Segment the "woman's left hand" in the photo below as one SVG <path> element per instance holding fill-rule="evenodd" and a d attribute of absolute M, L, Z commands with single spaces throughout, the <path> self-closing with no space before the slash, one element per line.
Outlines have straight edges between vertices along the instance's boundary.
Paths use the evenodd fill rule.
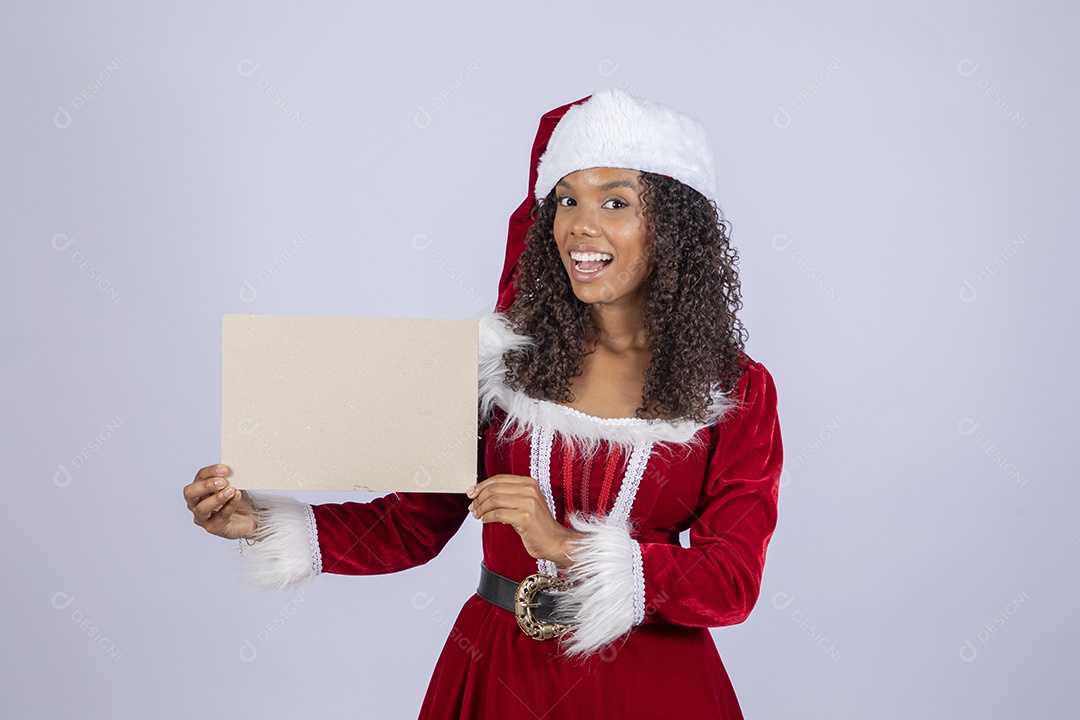
<path fill-rule="evenodd" d="M 502 474 L 493 476 L 475 485 L 467 494 L 473 501 L 469 508 L 473 515 L 485 523 L 499 522 L 511 525 L 521 538 L 527 552 L 534 558 L 551 560 L 559 565 L 568 566 L 571 562 L 568 556 L 569 542 L 584 535 L 558 523 L 552 515 L 536 480 L 530 477 Z"/>

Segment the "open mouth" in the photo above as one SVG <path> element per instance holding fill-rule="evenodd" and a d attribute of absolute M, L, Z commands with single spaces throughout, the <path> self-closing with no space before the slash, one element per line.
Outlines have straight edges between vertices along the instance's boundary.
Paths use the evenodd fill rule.
<path fill-rule="evenodd" d="M 579 272 L 587 274 L 598 272 L 610 264 L 613 260 L 613 256 L 607 253 L 587 252 L 570 252 L 570 257 L 575 262 L 575 267 Z"/>

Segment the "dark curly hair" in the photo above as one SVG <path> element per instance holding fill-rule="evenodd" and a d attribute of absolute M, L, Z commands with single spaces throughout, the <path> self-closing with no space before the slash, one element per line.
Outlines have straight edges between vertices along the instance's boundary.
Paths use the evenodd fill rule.
<path fill-rule="evenodd" d="M 725 392 L 734 388 L 742 373 L 741 362 L 748 333 L 735 313 L 742 307 L 737 250 L 729 245 L 730 227 L 713 201 L 683 183 L 662 175 L 642 172 L 645 220 L 655 239 L 655 265 L 646 282 L 647 297 L 643 322 L 652 357 L 645 373 L 641 407 L 635 412 L 638 418 L 705 421 L 714 382 Z M 515 280 L 516 300 L 506 313 L 516 333 L 533 337 L 532 344 L 505 352 L 506 384 L 535 398 L 558 402 L 572 402 L 571 381 L 582 372 L 583 359 L 597 339 L 597 330 L 592 326 L 589 306 L 576 298 L 554 241 L 553 226 L 557 205 L 553 189 L 541 204 L 532 206 L 533 223 L 528 233 Z"/>

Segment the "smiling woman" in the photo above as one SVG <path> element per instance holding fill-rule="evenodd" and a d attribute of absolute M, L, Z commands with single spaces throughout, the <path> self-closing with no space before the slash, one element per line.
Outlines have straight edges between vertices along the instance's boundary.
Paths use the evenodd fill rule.
<path fill-rule="evenodd" d="M 218 535 L 240 539 L 251 585 L 275 588 L 302 585 L 324 572 L 359 575 L 394 572 L 421 565 L 437 555 L 470 514 L 483 523 L 483 555 L 478 591 L 464 603 L 435 668 L 420 713 L 427 720 L 532 716 L 570 719 L 686 717 L 717 720 L 742 718 L 739 703 L 708 629 L 743 622 L 757 603 L 767 548 L 776 525 L 778 490 L 783 458 L 776 389 L 769 371 L 742 352 L 746 334 L 735 313 L 741 306 L 735 254 L 716 206 L 710 145 L 700 124 L 662 106 L 610 89 L 545 114 L 534 145 L 531 195 L 512 218 L 498 307 L 480 322 L 478 483 L 466 494 L 399 492 L 367 502 L 312 505 L 284 497 L 233 491 L 222 468 L 204 467 L 184 492 L 197 524 Z M 679 535 L 689 529 L 690 547 L 682 547 Z"/>
<path fill-rule="evenodd" d="M 730 245 L 728 227 L 710 197 L 671 176 L 625 168 L 597 167 L 574 170 L 556 181 L 537 208 L 518 260 L 514 292 L 528 296 L 531 302 L 511 304 L 507 313 L 517 332 L 535 339 L 533 349 L 508 353 L 509 384 L 534 396 L 591 411 L 605 417 L 685 418 L 700 421 L 707 418 L 714 391 L 731 391 L 741 375 L 746 331 L 737 315 L 741 302 L 737 251 Z M 582 397 L 591 388 L 618 388 L 619 367 L 640 367 L 626 379 L 616 408 L 605 412 Z"/>
<path fill-rule="evenodd" d="M 653 267 L 652 235 L 648 227 L 641 199 L 642 188 L 637 171 L 611 168 L 590 168 L 573 172 L 562 178 L 556 186 L 554 225 L 552 231 L 576 296 L 581 302 L 644 308 L 645 282 Z"/>

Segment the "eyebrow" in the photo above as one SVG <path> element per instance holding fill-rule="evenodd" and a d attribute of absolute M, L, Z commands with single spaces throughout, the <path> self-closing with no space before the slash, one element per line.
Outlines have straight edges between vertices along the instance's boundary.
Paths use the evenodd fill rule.
<path fill-rule="evenodd" d="M 638 188 L 631 182 L 624 180 L 618 180 L 606 183 L 598 188 L 600 192 L 606 192 L 618 188 L 627 188 L 635 191 L 636 192 Z M 557 184 L 558 185 L 572 190 L 572 185 L 564 180 L 566 179 L 560 179 Z"/>

